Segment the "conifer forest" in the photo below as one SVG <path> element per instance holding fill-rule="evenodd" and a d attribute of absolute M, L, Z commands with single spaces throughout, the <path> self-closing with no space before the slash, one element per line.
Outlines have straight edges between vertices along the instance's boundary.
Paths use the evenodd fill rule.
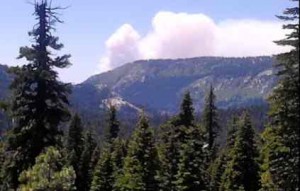
<path fill-rule="evenodd" d="M 7 72 L 12 78 L 9 87 L 9 96 L 0 100 L 0 182 L 0 191 L 163 191 L 300 191 L 299 174 L 299 145 L 300 139 L 299 106 L 299 0 L 290 0 L 292 7 L 288 7 L 284 10 L 278 10 L 277 20 L 284 23 L 281 30 L 286 32 L 286 37 L 273 42 L 276 46 L 291 47 L 290 50 L 274 56 L 275 61 L 273 66 L 276 83 L 271 93 L 266 99 L 266 106 L 252 109 L 246 106 L 238 109 L 224 110 L 217 104 L 219 97 L 216 93 L 218 87 L 211 83 L 202 96 L 204 101 L 201 106 L 194 101 L 195 95 L 187 89 L 180 96 L 180 102 L 175 113 L 171 115 L 163 114 L 153 116 L 150 111 L 141 106 L 134 118 L 125 111 L 121 112 L 116 104 L 109 103 L 101 115 L 89 115 L 88 108 L 81 110 L 71 104 L 72 84 L 60 80 L 58 71 L 67 70 L 71 63 L 71 55 L 64 53 L 63 38 L 58 38 L 56 29 L 61 29 L 68 26 L 63 23 L 63 18 L 71 9 L 54 5 L 58 1 L 42 0 L 31 2 L 33 26 L 28 25 L 28 45 L 19 48 L 18 58 L 26 64 L 8 67 Z M 151 95 L 160 90 L 154 88 Z M 265 112 L 263 117 L 258 115 Z"/>

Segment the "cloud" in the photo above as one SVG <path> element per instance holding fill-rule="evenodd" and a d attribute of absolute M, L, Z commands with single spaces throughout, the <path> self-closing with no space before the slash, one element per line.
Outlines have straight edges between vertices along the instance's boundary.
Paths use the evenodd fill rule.
<path fill-rule="evenodd" d="M 124 24 L 112 34 L 105 44 L 106 50 L 100 61 L 99 68 L 101 73 L 133 61 L 140 59 L 175 58 L 183 58 L 203 56 L 226 56 L 234 57 L 251 56 L 270 55 L 279 53 L 288 50 L 288 47 L 281 47 L 272 42 L 284 37 L 285 31 L 281 28 L 282 23 L 270 21 L 248 20 L 228 20 L 217 23 L 207 16 L 203 14 L 173 13 L 174 12 L 158 12 L 154 17 L 152 21 L 152 29 L 146 35 L 142 36 L 129 24 Z"/>
<path fill-rule="evenodd" d="M 143 58 L 177 58 L 190 57 L 210 55 L 214 55 L 215 45 L 215 32 L 217 28 L 213 21 L 208 17 L 201 14 L 197 14 L 191 15 L 184 13 L 179 13 L 177 14 L 169 12 L 160 12 L 153 18 L 152 25 L 153 31 L 149 32 L 145 37 L 140 40 L 139 47 L 140 51 Z"/>
<path fill-rule="evenodd" d="M 218 24 L 218 30 L 216 38 L 217 45 L 216 52 L 216 56 L 228 56 L 232 57 L 253 56 L 270 55 L 279 53 L 288 50 L 287 48 L 281 47 L 275 44 L 274 41 L 284 38 L 286 31 L 282 30 L 282 23 L 278 22 L 263 21 L 251 20 L 232 20 L 230 21 L 225 21 Z"/>
<path fill-rule="evenodd" d="M 119 66 L 123 64 L 140 58 L 138 44 L 141 37 L 140 36 L 134 29 L 131 25 L 127 24 L 124 24 L 113 34 L 110 37 L 106 42 L 105 44 L 106 48 L 106 52 L 105 56 L 102 57 L 100 63 L 101 61 L 100 70 L 101 72 L 110 70 Z"/>

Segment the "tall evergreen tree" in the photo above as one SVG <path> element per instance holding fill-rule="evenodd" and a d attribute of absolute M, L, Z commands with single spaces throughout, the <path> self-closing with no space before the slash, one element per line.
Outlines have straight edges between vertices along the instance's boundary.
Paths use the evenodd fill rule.
<path fill-rule="evenodd" d="M 75 114 L 72 119 L 70 124 L 68 132 L 67 143 L 66 147 L 69 153 L 70 153 L 73 151 L 75 152 L 77 160 L 79 159 L 83 149 L 83 144 L 84 140 L 83 135 L 83 126 L 80 118 L 78 114 Z"/>
<path fill-rule="evenodd" d="M 25 58 L 29 63 L 20 67 L 14 68 L 14 72 L 15 78 L 11 86 L 13 91 L 12 116 L 15 122 L 11 133 L 8 139 L 7 153 L 13 156 L 13 161 L 7 161 L 5 172 L 6 176 L 5 184 L 12 188 L 16 188 L 19 184 L 18 179 L 18 174 L 22 171 L 33 165 L 35 161 L 35 157 L 39 155 L 44 148 L 53 145 L 58 145 L 60 138 L 57 137 L 62 134 L 58 127 L 60 123 L 69 120 L 69 113 L 67 107 L 68 103 L 69 85 L 58 81 L 58 77 L 55 68 L 64 68 L 70 65 L 69 59 L 69 55 L 54 57 L 53 51 L 59 50 L 64 46 L 58 42 L 58 37 L 53 36 L 54 27 L 56 22 L 61 22 L 55 12 L 61 8 L 52 6 L 47 0 L 35 1 L 35 9 L 34 14 L 36 17 L 37 23 L 29 34 L 35 43 L 29 47 L 24 47 L 20 48 L 20 54 L 19 58 Z"/>
<path fill-rule="evenodd" d="M 101 156 L 99 160 L 95 170 L 91 187 L 91 191 L 100 191 L 105 190 L 109 191 L 113 190 L 114 184 L 114 179 L 113 174 L 114 176 L 113 169 L 113 165 L 110 150 L 109 148 L 105 148 L 103 152 L 102 150 Z"/>
<path fill-rule="evenodd" d="M 205 107 L 203 113 L 202 119 L 203 121 L 203 125 L 206 131 L 207 135 L 208 149 L 210 150 L 212 159 L 213 159 L 216 153 L 217 147 L 216 142 L 216 138 L 218 134 L 219 129 L 217 113 L 217 109 L 215 105 L 215 96 L 213 87 L 211 86 L 206 98 L 205 103 Z"/>
<path fill-rule="evenodd" d="M 106 134 L 106 141 L 110 143 L 116 138 L 118 137 L 119 131 L 119 122 L 117 118 L 117 111 L 115 107 L 114 106 L 110 106 L 108 116 Z"/>
<path fill-rule="evenodd" d="M 116 181 L 117 177 L 122 173 L 122 169 L 124 164 L 124 158 L 126 157 L 127 153 L 126 142 L 120 138 L 116 138 L 113 143 L 112 148 L 113 152 L 111 154 L 111 158 L 113 166 L 113 176 L 115 180 L 113 181 Z"/>
<path fill-rule="evenodd" d="M 188 126 L 186 130 L 188 135 L 186 142 L 181 145 L 179 150 L 179 156 L 178 171 L 175 177 L 176 177 L 175 186 L 176 184 L 176 190 L 181 191 L 191 191 L 208 190 L 208 183 L 207 162 L 207 154 L 204 145 L 205 143 L 203 133 L 201 132 L 199 127 L 193 126 Z"/>
<path fill-rule="evenodd" d="M 175 186 L 176 176 L 178 171 L 179 155 L 179 142 L 176 135 L 175 136 L 176 132 L 180 132 L 177 126 L 173 125 L 172 122 L 168 122 L 168 123 L 161 126 L 162 131 L 160 135 L 158 146 L 158 154 L 159 158 L 160 166 L 158 173 L 158 177 L 160 190 L 169 191 L 175 190 Z"/>
<path fill-rule="evenodd" d="M 67 142 L 66 149 L 67 147 L 68 155 L 68 161 L 70 165 L 74 168 L 76 174 L 76 178 L 75 185 L 77 189 L 81 184 L 80 175 L 80 162 L 83 149 L 83 128 L 80 117 L 76 114 L 75 114 L 71 121 L 68 133 Z"/>
<path fill-rule="evenodd" d="M 177 176 L 180 157 L 180 149 L 182 144 L 186 143 L 188 131 L 187 133 L 187 127 L 194 125 L 194 110 L 192 100 L 189 92 L 186 92 L 184 96 L 180 107 L 180 111 L 178 115 L 173 118 L 165 124 L 161 126 L 161 130 L 158 151 L 160 163 L 160 168 L 158 173 L 158 177 L 160 188 L 160 190 L 171 191 L 176 189 L 176 185 L 175 183 L 177 179 L 176 176 Z"/>
<path fill-rule="evenodd" d="M 208 171 L 210 176 L 210 190 L 213 191 L 225 190 L 222 187 L 222 178 L 228 162 L 227 159 L 227 154 L 228 154 L 226 149 L 222 149 L 219 153 L 218 157 L 212 162 Z"/>
<path fill-rule="evenodd" d="M 112 190 L 116 181 L 116 177 L 120 172 L 120 168 L 122 168 L 123 156 L 123 152 L 122 141 L 118 138 L 119 130 L 119 122 L 116 115 L 116 109 L 114 106 L 110 106 L 108 117 L 106 133 L 105 138 L 104 149 L 96 165 L 92 183 L 91 190 L 95 191 L 102 190 Z"/>
<path fill-rule="evenodd" d="M 300 125 L 299 106 L 300 102 L 299 97 L 299 33 L 299 0 L 291 0 L 297 4 L 293 8 L 288 8 L 284 11 L 283 16 L 278 16 L 278 18 L 289 23 L 283 25 L 283 29 L 288 29 L 289 33 L 285 39 L 277 41 L 276 43 L 281 46 L 287 46 L 291 47 L 291 51 L 277 55 L 278 64 L 276 66 L 278 71 L 277 75 L 279 79 L 277 86 L 269 100 L 270 100 L 270 115 L 271 121 L 263 136 L 264 145 L 262 151 L 263 161 L 262 170 L 263 168 L 262 179 L 263 189 L 275 188 L 277 190 L 299 190 L 299 161 Z"/>
<path fill-rule="evenodd" d="M 184 96 L 181 104 L 179 116 L 179 125 L 188 126 L 192 125 L 194 121 L 194 110 L 191 96 L 189 92 L 186 92 Z"/>
<path fill-rule="evenodd" d="M 203 133 L 199 127 L 195 125 L 194 118 L 194 110 L 192 100 L 189 93 L 186 93 L 183 99 L 179 115 L 174 118 L 162 126 L 158 146 L 159 144 L 159 150 L 160 169 L 157 177 L 160 185 L 160 190 L 169 191 L 178 190 L 201 189 L 207 186 L 206 181 L 207 173 L 202 169 L 205 169 L 207 164 L 207 154 L 203 147 L 205 142 L 204 141 Z"/>
<path fill-rule="evenodd" d="M 94 166 L 92 161 L 92 157 L 95 149 L 96 147 L 96 143 L 93 135 L 92 130 L 88 130 L 85 134 L 84 139 L 84 145 L 83 150 L 79 163 L 79 171 L 77 179 L 78 179 L 77 190 L 80 191 L 89 191 L 91 186 L 92 179 Z"/>
<path fill-rule="evenodd" d="M 259 168 L 257 160 L 258 156 L 258 151 L 256 147 L 255 137 L 255 133 L 252 127 L 251 121 L 249 116 L 246 112 L 242 117 L 237 131 L 236 138 L 233 149 L 229 154 L 231 155 L 230 158 L 231 159 L 229 163 L 226 167 L 224 174 L 225 179 L 224 184 L 222 187 L 226 191 L 240 190 L 251 191 L 256 191 L 260 188 L 259 183 Z"/>
<path fill-rule="evenodd" d="M 123 173 L 118 179 L 116 185 L 117 190 L 124 191 L 158 191 L 158 184 L 156 178 L 158 168 L 157 153 L 154 140 L 153 134 L 149 126 L 148 121 L 143 113 L 129 143 L 128 153 L 124 161 Z"/>
<path fill-rule="evenodd" d="M 232 157 L 230 153 L 232 153 L 234 147 L 236 135 L 238 127 L 238 119 L 235 115 L 233 117 L 227 126 L 228 127 L 225 147 L 219 152 L 219 155 L 211 165 L 209 171 L 210 171 L 211 179 L 211 189 L 215 191 L 221 190 L 220 191 L 225 189 L 225 188 L 221 186 L 224 186 L 224 181 L 225 181 L 227 177 L 223 176 L 225 170 L 227 166 L 232 159 L 231 157 Z"/>
<path fill-rule="evenodd" d="M 95 168 L 91 189 L 92 191 L 113 190 L 117 190 L 116 187 L 116 181 L 118 177 L 122 174 L 123 160 L 126 154 L 126 151 L 124 141 L 119 138 L 116 138 L 110 147 L 105 147 Z"/>
<path fill-rule="evenodd" d="M 237 116 L 233 116 L 231 120 L 229 121 L 227 133 L 226 142 L 226 148 L 227 150 L 231 150 L 234 146 L 236 138 L 236 136 L 239 124 L 238 125 L 239 121 L 239 120 Z"/>
<path fill-rule="evenodd" d="M 98 165 L 99 159 L 101 157 L 99 157 L 101 153 L 101 148 L 99 144 L 96 144 L 96 145 L 93 151 L 91 158 L 91 167 L 93 170 L 94 171 L 96 167 L 97 163 Z"/>

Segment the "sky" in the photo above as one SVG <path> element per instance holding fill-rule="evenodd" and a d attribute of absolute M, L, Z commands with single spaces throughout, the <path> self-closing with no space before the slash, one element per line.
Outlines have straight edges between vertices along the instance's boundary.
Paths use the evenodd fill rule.
<path fill-rule="evenodd" d="M 80 83 L 92 75 L 110 70 L 132 61 L 143 59 L 170 58 L 184 58 L 202 56 L 219 56 L 234 57 L 272 55 L 288 50 L 288 47 L 279 47 L 272 42 L 284 37 L 285 31 L 281 29 L 282 23 L 275 17 L 292 4 L 286 0 L 83 0 L 52 0 L 53 4 L 68 8 L 62 11 L 60 17 L 65 22 L 58 25 L 55 35 L 60 36 L 60 40 L 65 46 L 59 54 L 66 53 L 72 55 L 71 61 L 73 65 L 66 69 L 59 70 L 60 79 L 65 82 Z M 0 63 L 12 66 L 25 64 L 27 60 L 16 60 L 20 46 L 30 45 L 32 41 L 27 34 L 32 28 L 35 23 L 33 15 L 33 6 L 29 3 L 33 0 L 1 0 L 0 13 Z"/>

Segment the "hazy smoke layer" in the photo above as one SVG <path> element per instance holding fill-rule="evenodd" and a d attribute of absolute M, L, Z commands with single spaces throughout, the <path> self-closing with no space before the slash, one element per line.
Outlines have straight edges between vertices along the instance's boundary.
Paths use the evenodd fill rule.
<path fill-rule="evenodd" d="M 105 44 L 106 48 L 106 52 L 101 59 L 99 67 L 101 73 L 138 59 L 173 58 L 184 58 L 202 56 L 228 56 L 233 57 L 250 56 L 271 55 L 287 50 L 289 47 L 280 47 L 272 42 L 284 37 L 284 32 L 281 28 L 282 23 L 276 22 L 261 21 L 255 20 L 230 20 L 217 23 L 207 16 L 202 14 L 195 14 L 164 12 L 159 12 L 154 17 L 152 21 L 152 30 L 148 32 L 145 36 L 141 36 L 130 24 L 125 24 L 112 34 Z"/>

